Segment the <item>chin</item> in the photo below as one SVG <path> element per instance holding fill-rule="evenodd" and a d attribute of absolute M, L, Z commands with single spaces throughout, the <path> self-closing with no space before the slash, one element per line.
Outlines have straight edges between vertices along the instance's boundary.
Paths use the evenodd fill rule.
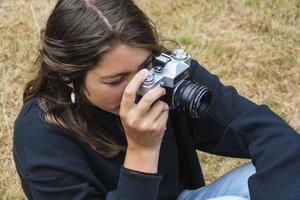
<path fill-rule="evenodd" d="M 111 109 L 107 109 L 106 111 L 112 113 L 116 115 L 119 115 L 120 105 L 116 106 L 116 107 Z"/>
<path fill-rule="evenodd" d="M 119 115 L 119 111 L 112 111 L 111 113 L 116 114 L 114 115 Z"/>
<path fill-rule="evenodd" d="M 119 105 L 111 112 L 114 114 L 119 115 L 120 105 Z"/>

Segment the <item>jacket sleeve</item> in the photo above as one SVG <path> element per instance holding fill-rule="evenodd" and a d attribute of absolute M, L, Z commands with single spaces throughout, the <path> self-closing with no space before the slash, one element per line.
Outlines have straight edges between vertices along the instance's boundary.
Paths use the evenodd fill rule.
<path fill-rule="evenodd" d="M 82 145 L 78 143 L 78 140 L 71 137 L 66 133 L 56 129 L 45 123 L 40 123 L 40 119 L 36 115 L 31 116 L 29 114 L 18 119 L 15 123 L 13 151 L 15 164 L 20 177 L 23 189 L 28 199 L 33 200 L 37 199 L 40 200 L 64 200 L 68 199 L 77 200 L 95 200 L 103 199 L 112 200 L 143 199 L 152 200 L 157 199 L 159 186 L 162 176 L 160 173 L 156 174 L 138 172 L 133 170 L 127 169 L 121 166 L 118 180 L 118 184 L 115 190 L 108 191 L 107 186 L 103 185 L 103 180 L 99 180 L 93 173 L 91 169 L 91 163 L 87 159 L 83 150 Z"/>
<path fill-rule="evenodd" d="M 99 191 L 97 187 L 87 180 L 77 176 L 76 174 L 65 173 L 55 169 L 51 171 L 60 174 L 54 175 L 48 175 L 41 177 L 27 177 L 21 184 L 31 188 L 24 192 L 29 200 L 41 199 L 46 200 L 53 200 L 51 199 L 62 200 L 68 199 L 77 200 L 99 200 L 103 199 L 108 200 L 138 200 L 143 199 L 152 200 L 156 200 L 158 195 L 161 176 L 156 174 L 150 175 L 143 174 L 139 172 L 132 172 L 132 171 L 121 166 L 119 182 L 118 186 L 116 190 L 108 191 L 106 194 Z M 41 171 L 44 169 L 39 169 L 37 170 Z"/>
<path fill-rule="evenodd" d="M 155 174 L 151 173 L 145 173 L 125 168 L 126 167 L 122 166 L 121 169 L 119 181 L 117 189 L 108 193 L 106 197 L 107 200 L 141 200 L 139 199 L 156 200 L 158 197 L 159 189 L 159 185 L 162 178 L 162 174 L 158 173 Z"/>
<path fill-rule="evenodd" d="M 300 135 L 282 119 L 265 105 L 257 105 L 249 100 L 241 96 L 237 93 L 236 89 L 231 86 L 224 86 L 219 80 L 217 76 L 210 73 L 196 61 L 192 60 L 192 74 L 191 79 L 197 80 L 211 90 L 212 94 L 212 102 L 207 114 L 202 119 L 194 119 L 186 117 L 189 129 L 197 149 L 215 154 L 234 157 L 251 158 L 256 168 L 256 173 L 250 177 L 249 182 L 250 193 L 253 200 L 272 199 L 280 200 L 287 199 L 293 200 L 300 199 Z"/>

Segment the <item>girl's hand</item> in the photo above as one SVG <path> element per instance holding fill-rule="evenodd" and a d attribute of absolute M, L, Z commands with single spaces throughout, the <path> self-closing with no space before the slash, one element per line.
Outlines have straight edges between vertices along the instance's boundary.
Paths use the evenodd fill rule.
<path fill-rule="evenodd" d="M 158 85 L 143 96 L 137 104 L 135 102 L 136 94 L 140 86 L 148 74 L 148 69 L 143 69 L 136 74 L 129 83 L 125 89 L 123 94 L 119 113 L 125 132 L 129 149 L 134 150 L 159 151 L 160 146 L 164 132 L 166 128 L 166 124 L 168 117 L 168 112 L 169 108 L 168 104 L 162 101 L 157 100 L 166 93 L 165 89 Z"/>

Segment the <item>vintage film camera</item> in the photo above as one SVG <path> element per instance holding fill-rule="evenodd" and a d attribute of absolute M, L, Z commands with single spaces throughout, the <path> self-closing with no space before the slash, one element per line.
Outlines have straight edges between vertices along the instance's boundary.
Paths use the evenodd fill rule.
<path fill-rule="evenodd" d="M 137 97 L 140 98 L 150 90 L 159 84 L 165 88 L 167 92 L 161 100 L 165 101 L 169 105 L 170 109 L 179 109 L 193 118 L 199 118 L 204 115 L 207 111 L 211 101 L 211 93 L 208 88 L 202 85 L 198 82 L 194 80 L 190 80 L 190 74 L 191 56 L 187 52 L 182 49 L 176 49 L 169 55 L 162 53 L 154 58 L 153 67 L 149 72 L 148 77 L 144 81 L 137 93 Z"/>

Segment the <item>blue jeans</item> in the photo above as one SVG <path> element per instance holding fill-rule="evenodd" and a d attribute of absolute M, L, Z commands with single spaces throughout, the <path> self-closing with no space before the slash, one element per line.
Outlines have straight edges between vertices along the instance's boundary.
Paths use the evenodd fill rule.
<path fill-rule="evenodd" d="M 256 172 L 255 168 L 251 162 L 238 167 L 217 179 L 213 182 L 207 185 L 197 189 L 193 190 L 183 190 L 178 197 L 177 200 L 246 200 L 250 199 L 249 191 L 248 186 L 248 178 Z"/>

